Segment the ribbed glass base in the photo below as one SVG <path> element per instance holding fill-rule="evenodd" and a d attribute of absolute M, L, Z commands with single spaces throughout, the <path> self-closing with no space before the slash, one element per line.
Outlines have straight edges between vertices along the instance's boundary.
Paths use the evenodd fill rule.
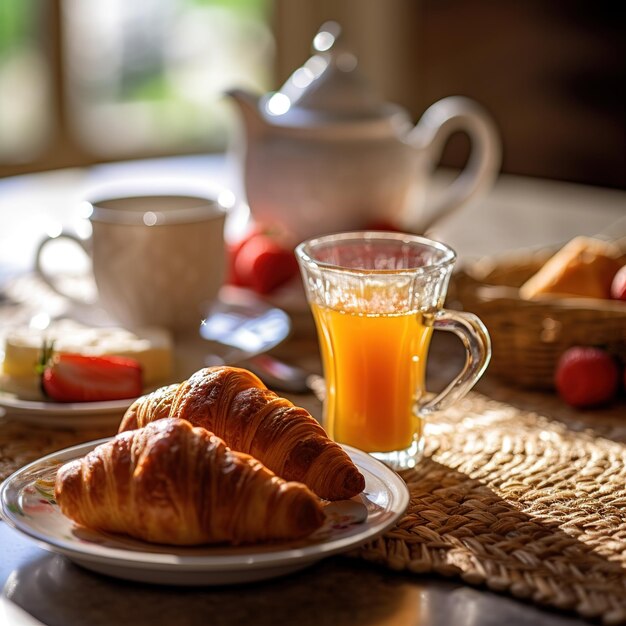
<path fill-rule="evenodd" d="M 387 465 L 392 469 L 397 470 L 409 469 L 415 467 L 423 455 L 424 444 L 423 443 L 423 438 L 416 438 L 412 444 L 404 450 L 388 452 L 371 452 L 370 454 Z"/>

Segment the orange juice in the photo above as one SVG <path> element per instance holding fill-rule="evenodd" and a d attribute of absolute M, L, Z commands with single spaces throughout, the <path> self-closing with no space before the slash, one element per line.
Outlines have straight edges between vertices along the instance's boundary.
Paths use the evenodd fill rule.
<path fill-rule="evenodd" d="M 326 381 L 325 426 L 329 435 L 336 440 L 369 452 L 388 452 L 408 449 L 421 435 L 422 423 L 415 410 L 415 405 L 424 392 L 426 358 L 433 328 L 425 326 L 422 314 L 416 311 L 410 312 L 373 314 L 355 313 L 312 304 L 312 309 L 318 331 Z"/>

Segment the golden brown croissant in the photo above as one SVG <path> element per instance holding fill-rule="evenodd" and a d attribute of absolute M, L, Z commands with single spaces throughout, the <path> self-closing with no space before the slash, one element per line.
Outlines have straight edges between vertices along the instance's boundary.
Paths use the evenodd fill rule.
<path fill-rule="evenodd" d="M 135 401 L 128 409 L 119 428 L 120 432 L 141 427 L 153 421 L 167 417 L 176 417 L 188 420 L 194 425 L 203 427 L 221 437 L 232 449 L 252 455 L 278 475 L 287 480 L 303 482 L 320 497 L 330 500 L 348 499 L 364 490 L 364 478 L 344 450 L 327 436 L 324 430 L 308 412 L 269 390 L 253 373 L 241 368 L 222 366 L 201 369 L 184 382 L 162 388 Z"/>
<path fill-rule="evenodd" d="M 63 514 L 82 525 L 96 530 L 124 533 L 149 542 L 182 545 L 225 542 L 237 544 L 279 539 L 294 539 L 306 536 L 323 524 L 324 516 L 320 500 L 303 484 L 283 481 L 251 456 L 230 450 L 221 439 L 206 430 L 179 419 L 164 419 L 143 428 L 119 434 L 112 440 L 97 447 L 83 458 L 69 462 L 58 470 L 55 486 L 55 496 Z"/>

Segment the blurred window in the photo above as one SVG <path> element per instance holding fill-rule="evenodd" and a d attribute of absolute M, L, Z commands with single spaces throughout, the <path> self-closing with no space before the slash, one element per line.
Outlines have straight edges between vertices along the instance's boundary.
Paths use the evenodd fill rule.
<path fill-rule="evenodd" d="M 221 95 L 227 88 L 236 84 L 259 90 L 268 86 L 272 58 L 273 40 L 266 23 L 265 2 L 257 0 L 132 0 L 107 0 L 101 1 L 63 0 L 63 18 L 67 67 L 67 87 L 71 116 L 75 121 L 78 138 L 96 154 L 109 156 L 186 148 L 219 148 L 224 146 L 228 111 Z"/>
<path fill-rule="evenodd" d="M 46 0 L 1 0 L 0 5 L 0 162 L 24 163 L 36 158 L 44 149 L 49 140 L 52 126 L 51 106 L 51 88 L 45 50 L 42 43 L 41 25 L 46 16 Z"/>
<path fill-rule="evenodd" d="M 235 84 L 259 92 L 278 87 L 311 53 L 311 40 L 322 22 L 337 19 L 344 29 L 347 46 L 356 53 L 363 72 L 385 99 L 405 106 L 416 122 L 429 104 L 447 95 L 462 94 L 479 101 L 492 113 L 501 132 L 504 148 L 503 172 L 626 188 L 626 138 L 623 106 L 626 62 L 621 3 L 553 2 L 534 0 L 518 3 L 485 0 L 131 0 L 0 0 L 0 176 L 26 171 L 136 157 L 222 150 L 236 117 L 221 94 Z M 467 157 L 468 141 L 455 136 L 444 152 L 443 165 L 459 167 Z"/>
<path fill-rule="evenodd" d="M 177 153 L 221 150 L 225 145 L 232 114 L 222 94 L 235 84 L 258 91 L 270 88 L 275 45 L 269 24 L 270 0 L 72 0 L 2 0 L 0 7 L 0 175 L 20 171 L 19 164 L 35 169 L 114 159 Z"/>

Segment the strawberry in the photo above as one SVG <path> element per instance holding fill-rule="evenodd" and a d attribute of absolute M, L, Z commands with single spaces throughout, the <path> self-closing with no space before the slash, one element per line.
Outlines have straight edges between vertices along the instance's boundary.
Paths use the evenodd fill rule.
<path fill-rule="evenodd" d="M 246 240 L 240 248 L 234 262 L 235 274 L 242 285 L 248 287 L 261 294 L 268 294 L 298 274 L 298 264 L 293 250 L 284 246 L 276 239 L 263 233 L 259 233 Z"/>
<path fill-rule="evenodd" d="M 42 377 L 42 387 L 45 394 L 52 399 L 59 402 L 76 402 L 105 401 L 138 397 L 143 391 L 141 366 L 135 359 L 118 356 L 89 356 L 67 353 L 58 353 L 53 356 L 43 368 Z"/>
<path fill-rule="evenodd" d="M 626 301 L 626 265 L 624 265 L 617 272 L 612 281 L 611 288 L 611 298 L 618 300 Z"/>
<path fill-rule="evenodd" d="M 246 233 L 236 240 L 227 244 L 228 270 L 226 283 L 238 286 L 246 286 L 236 270 L 235 263 L 237 257 L 241 249 L 246 243 L 249 240 L 255 236 L 263 233 L 262 228 L 254 224 Z"/>
<path fill-rule="evenodd" d="M 575 346 L 565 351 L 561 356 L 557 364 L 555 375 L 555 386 L 562 399 L 571 406 L 581 408 L 602 405 L 610 401 L 617 395 L 620 375 L 618 366 L 614 358 L 604 348 Z"/>

